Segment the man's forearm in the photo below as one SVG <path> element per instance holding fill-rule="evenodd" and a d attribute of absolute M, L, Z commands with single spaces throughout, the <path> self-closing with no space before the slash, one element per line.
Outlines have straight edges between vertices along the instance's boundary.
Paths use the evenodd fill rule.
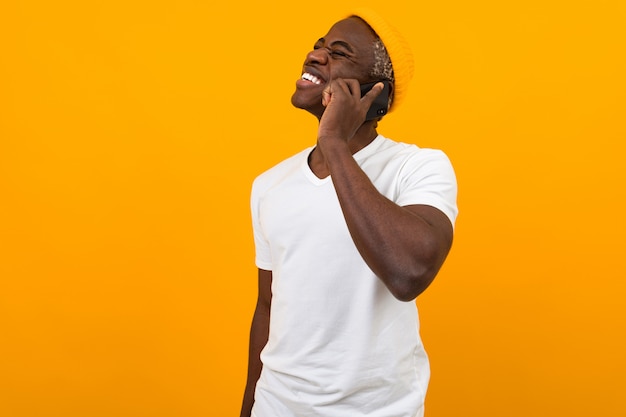
<path fill-rule="evenodd" d="M 250 333 L 248 368 L 247 380 L 242 403 L 241 413 L 240 417 L 250 417 L 252 408 L 254 403 L 254 394 L 257 382 L 260 376 L 262 368 L 262 363 L 259 355 L 267 343 L 269 335 L 269 324 L 271 300 L 271 285 L 272 275 L 271 271 L 259 270 L 259 294 L 252 322 Z"/>
<path fill-rule="evenodd" d="M 266 314 L 257 307 L 254 316 L 251 328 L 250 337 L 248 368 L 248 373 L 246 387 L 244 393 L 240 417 L 250 417 L 251 412 L 254 401 L 254 393 L 256 385 L 261 373 L 262 365 L 260 358 L 260 354 L 267 341 L 269 325 L 269 314 Z"/>
<path fill-rule="evenodd" d="M 380 194 L 367 176 L 356 163 L 345 142 L 336 139 L 333 143 L 318 142 L 324 154 L 346 222 L 356 246 L 366 262 L 397 298 L 407 301 L 415 297 L 428 286 L 443 262 L 451 244 L 451 226 L 443 214 L 430 207 L 401 207 Z"/>

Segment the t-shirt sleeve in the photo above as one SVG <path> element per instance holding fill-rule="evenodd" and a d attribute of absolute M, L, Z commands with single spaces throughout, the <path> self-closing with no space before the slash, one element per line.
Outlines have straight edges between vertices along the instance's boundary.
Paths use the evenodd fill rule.
<path fill-rule="evenodd" d="M 401 171 L 398 183 L 398 191 L 396 203 L 401 206 L 420 204 L 432 206 L 442 211 L 450 220 L 454 227 L 458 211 L 456 202 L 457 194 L 457 185 L 455 173 L 449 158 L 442 151 L 430 149 L 419 149 L 409 156 Z"/>
<path fill-rule="evenodd" d="M 260 221 L 260 193 L 258 181 L 254 181 L 251 194 L 251 211 L 255 251 L 255 263 L 258 268 L 266 270 L 272 270 L 271 254 L 269 244 L 263 232 Z"/>

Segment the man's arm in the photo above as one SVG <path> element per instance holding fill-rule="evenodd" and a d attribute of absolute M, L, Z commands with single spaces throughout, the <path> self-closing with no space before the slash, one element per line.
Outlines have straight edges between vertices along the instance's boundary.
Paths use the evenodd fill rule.
<path fill-rule="evenodd" d="M 249 349 L 248 372 L 246 387 L 244 393 L 240 417 L 250 417 L 252 408 L 254 401 L 254 393 L 256 385 L 261 373 L 262 365 L 260 358 L 260 354 L 267 342 L 269 334 L 269 324 L 271 300 L 272 295 L 271 293 L 272 271 L 258 269 L 258 295 L 257 302 L 251 326 Z"/>
<path fill-rule="evenodd" d="M 321 119 L 318 134 L 318 145 L 332 179 L 349 230 L 357 248 L 372 271 L 381 279 L 396 298 L 405 301 L 413 300 L 431 283 L 444 261 L 451 247 L 453 232 L 451 222 L 444 213 L 434 207 L 423 205 L 400 206 L 381 195 L 354 159 L 349 144 L 351 140 L 362 140 L 365 135 L 371 135 L 375 130 L 372 124 L 363 124 L 365 113 L 373 98 L 361 98 L 357 80 L 335 80 L 329 88 L 325 98 L 326 109 Z M 374 97 L 381 89 L 370 92 Z"/>

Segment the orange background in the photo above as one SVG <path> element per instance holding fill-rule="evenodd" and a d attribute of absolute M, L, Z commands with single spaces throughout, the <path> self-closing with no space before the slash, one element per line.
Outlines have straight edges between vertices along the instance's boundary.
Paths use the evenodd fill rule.
<path fill-rule="evenodd" d="M 290 107 L 289 98 L 306 52 L 340 14 L 335 0 L 299 2 L 118 1 L 25 1 L 0 4 L 0 415 L 10 417 L 53 416 L 184 417 L 237 415 L 245 378 L 248 329 L 257 289 L 248 206 L 249 187 L 256 174 L 315 141 L 315 119 Z M 454 246 L 446 265 L 432 287 L 419 298 L 423 336 L 431 358 L 433 375 L 426 405 L 428 417 L 623 416 L 626 367 L 624 216 L 626 209 L 624 154 L 626 134 L 626 7 L 624 1 L 467 1 L 422 2 L 389 0 L 383 13 L 407 35 L 417 58 L 416 74 L 407 103 L 380 125 L 383 135 L 447 151 L 458 174 L 460 214 Z M 342 9 L 354 4 L 379 5 L 380 1 L 340 1 Z"/>

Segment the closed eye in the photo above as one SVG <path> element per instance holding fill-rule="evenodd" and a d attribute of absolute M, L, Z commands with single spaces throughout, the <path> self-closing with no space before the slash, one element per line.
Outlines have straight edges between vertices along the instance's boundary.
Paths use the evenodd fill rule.
<path fill-rule="evenodd" d="M 334 42 L 328 47 L 324 46 L 325 42 L 325 38 L 319 38 L 313 47 L 313 50 L 317 50 L 322 48 L 326 48 L 331 56 L 340 57 L 349 57 L 349 53 L 351 53 L 352 49 L 348 43 L 339 40 Z M 341 50 L 335 49 L 330 49 L 338 46 L 345 48 L 350 52 L 345 52 Z"/>
<path fill-rule="evenodd" d="M 348 57 L 349 55 L 345 52 L 338 50 L 332 50 L 328 48 L 326 48 L 328 52 L 331 56 L 338 57 Z M 317 44 L 313 46 L 313 50 L 325 49 L 324 48 L 324 47 L 318 44 Z"/>

